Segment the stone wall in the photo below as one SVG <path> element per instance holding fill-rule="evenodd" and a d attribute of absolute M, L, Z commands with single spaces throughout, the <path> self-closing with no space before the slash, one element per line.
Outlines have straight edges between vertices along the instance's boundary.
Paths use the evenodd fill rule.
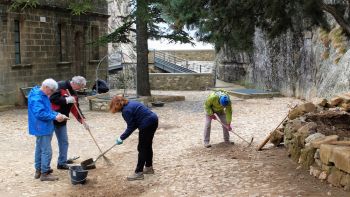
<path fill-rule="evenodd" d="M 150 85 L 152 90 L 205 90 L 214 86 L 214 75 L 210 73 L 194 73 L 196 74 L 188 73 L 175 73 L 177 74 L 169 73 L 150 73 Z"/>
<path fill-rule="evenodd" d="M 54 9 L 48 4 L 43 7 L 41 6 L 35 9 L 26 10 L 22 13 L 8 12 L 8 4 L 0 4 L 0 105 L 19 105 L 24 104 L 24 98 L 20 91 L 21 87 L 33 86 L 39 84 L 46 78 L 53 78 L 56 80 L 64 80 L 69 79 L 75 75 L 81 75 L 86 77 L 89 82 L 94 81 L 96 77 L 95 72 L 99 59 L 108 53 L 106 47 L 95 47 L 86 44 L 99 36 L 103 35 L 107 32 L 108 22 L 108 18 L 107 11 L 99 13 L 89 13 L 83 16 L 72 16 L 66 8 Z M 19 63 L 15 61 L 15 21 L 19 22 L 20 59 Z M 107 71 L 107 63 L 103 63 L 99 70 L 99 78 L 106 79 Z"/>
<path fill-rule="evenodd" d="M 161 52 L 168 53 L 174 56 L 190 61 L 214 61 L 215 59 L 215 50 L 158 50 Z M 149 63 L 154 63 L 154 51 L 150 50 L 152 51 L 149 51 Z"/>
<path fill-rule="evenodd" d="M 294 96 L 298 98 L 309 99 L 316 97 L 324 97 L 329 98 L 339 93 L 350 91 L 349 81 L 350 75 L 349 64 L 350 56 L 348 40 L 337 25 L 333 25 L 330 32 L 319 28 L 315 28 L 309 31 L 295 32 L 288 32 L 273 40 L 267 38 L 264 32 L 256 28 L 254 39 L 254 50 L 250 53 L 245 53 L 223 49 L 217 54 L 217 68 L 218 78 L 228 82 L 240 81 L 243 84 L 253 84 L 256 88 L 267 89 L 278 91 L 287 96 Z"/>
<path fill-rule="evenodd" d="M 301 165 L 296 169 L 303 168 L 309 170 L 310 174 L 321 180 L 327 181 L 334 186 L 341 187 L 350 192 L 350 135 L 349 131 L 350 127 L 348 123 L 350 120 L 350 108 L 349 104 L 350 100 L 349 93 L 333 98 L 329 100 L 322 98 L 315 98 L 310 102 L 299 105 L 291 109 L 288 115 L 288 119 L 283 123 L 283 127 L 275 131 L 269 141 L 276 146 L 283 141 L 291 159 Z"/>

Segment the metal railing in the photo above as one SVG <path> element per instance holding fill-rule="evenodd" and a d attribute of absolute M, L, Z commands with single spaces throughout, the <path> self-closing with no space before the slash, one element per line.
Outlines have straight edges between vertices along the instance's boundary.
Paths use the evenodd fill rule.
<path fill-rule="evenodd" d="M 176 65 L 184 67 L 184 68 L 188 68 L 188 60 L 181 58 L 175 56 L 168 53 L 154 50 L 154 59 L 158 58 L 162 60 L 166 61 L 170 63 L 176 64 Z"/>

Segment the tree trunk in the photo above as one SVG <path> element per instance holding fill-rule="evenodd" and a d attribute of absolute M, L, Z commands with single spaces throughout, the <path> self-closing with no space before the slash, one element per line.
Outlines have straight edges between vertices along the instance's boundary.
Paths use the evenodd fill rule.
<path fill-rule="evenodd" d="M 136 92 L 138 96 L 151 96 L 149 79 L 148 60 L 148 42 L 147 44 L 148 39 L 147 16 L 148 13 L 147 9 L 148 1 L 146 0 L 137 0 L 136 21 L 136 50 L 137 54 L 136 81 Z"/>

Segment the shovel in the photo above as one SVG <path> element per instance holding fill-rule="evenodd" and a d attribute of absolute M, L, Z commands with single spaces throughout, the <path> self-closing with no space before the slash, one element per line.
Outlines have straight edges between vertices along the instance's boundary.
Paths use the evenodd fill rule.
<path fill-rule="evenodd" d="M 81 165 L 83 169 L 92 169 L 96 168 L 96 165 L 95 165 L 98 159 L 100 159 L 102 157 L 113 148 L 118 144 L 115 144 L 108 149 L 99 155 L 98 155 L 96 159 L 94 160 L 91 158 L 88 159 L 81 162 Z"/>
<path fill-rule="evenodd" d="M 217 121 L 224 127 L 231 132 L 237 136 L 249 145 L 247 147 L 251 146 L 252 143 L 254 138 L 252 137 L 250 141 L 251 142 L 249 142 L 240 136 L 236 133 L 232 131 L 232 128 L 231 130 L 226 126 L 228 125 L 223 124 L 220 120 L 217 114 L 214 113 L 215 116 Z"/>
<path fill-rule="evenodd" d="M 98 144 L 96 140 L 92 134 L 90 128 L 85 128 L 85 125 L 84 127 L 88 132 L 90 136 L 93 140 L 97 148 L 99 149 L 100 153 L 102 153 L 102 150 Z M 83 124 L 85 123 L 85 121 L 76 103 L 74 103 L 74 107 L 75 107 L 80 117 Z M 70 97 L 71 95 L 68 89 L 66 89 L 67 92 Z M 108 158 L 104 157 L 104 159 L 108 162 L 109 162 Z"/>

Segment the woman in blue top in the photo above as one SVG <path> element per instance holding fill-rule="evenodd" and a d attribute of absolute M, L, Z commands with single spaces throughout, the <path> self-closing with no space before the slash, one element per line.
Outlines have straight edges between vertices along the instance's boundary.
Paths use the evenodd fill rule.
<path fill-rule="evenodd" d="M 129 101 L 125 98 L 121 96 L 115 96 L 112 100 L 109 107 L 111 113 L 121 112 L 123 117 L 127 124 L 127 127 L 123 134 L 116 140 L 116 144 L 121 145 L 123 141 L 129 137 L 134 130 L 139 129 L 139 141 L 137 149 L 139 153 L 138 156 L 138 162 L 136 168 L 135 173 L 126 179 L 130 181 L 135 180 L 140 180 L 144 179 L 144 174 L 153 174 L 154 172 L 152 164 L 153 156 L 152 142 L 155 132 L 158 127 L 158 119 L 157 115 L 142 104 L 136 101 Z"/>

